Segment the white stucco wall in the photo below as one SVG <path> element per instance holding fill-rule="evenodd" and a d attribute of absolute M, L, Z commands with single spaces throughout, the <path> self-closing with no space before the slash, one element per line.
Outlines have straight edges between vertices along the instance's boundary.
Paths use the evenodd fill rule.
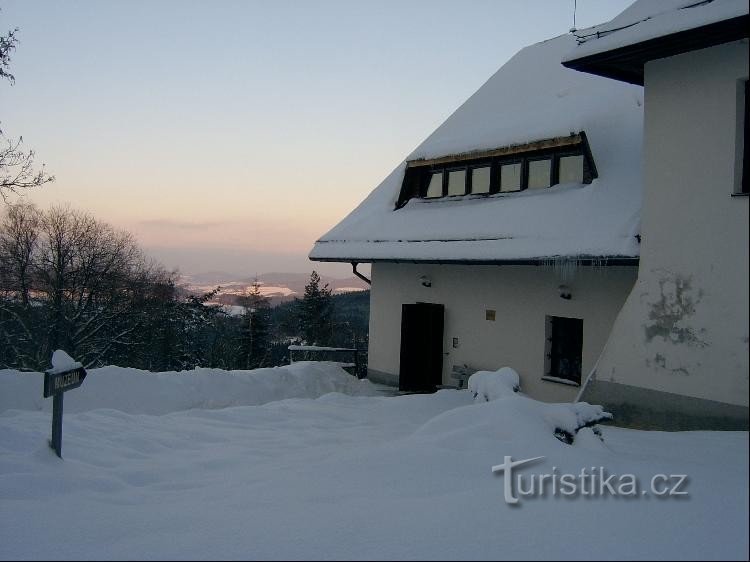
<path fill-rule="evenodd" d="M 642 244 L 638 281 L 621 312 L 595 374 L 595 380 L 613 382 L 743 406 L 748 406 L 748 197 L 731 197 L 740 179 L 738 162 L 742 128 L 741 81 L 748 79 L 748 42 L 744 40 L 647 63 L 645 70 L 644 207 L 642 213 Z"/>
<path fill-rule="evenodd" d="M 466 364 L 479 369 L 496 369 L 509 365 L 519 372 L 523 391 L 534 398 L 547 401 L 571 401 L 580 388 L 544 380 L 546 315 L 583 318 L 583 377 L 589 372 L 600 354 L 615 318 L 636 278 L 636 267 L 579 267 L 573 278 L 564 282 L 572 291 L 572 300 L 560 299 L 558 287 L 563 282 L 552 268 L 537 266 L 488 266 L 430 265 L 376 263 L 372 267 L 370 326 L 369 368 L 397 376 L 399 372 L 401 305 L 405 303 L 426 302 L 443 304 L 445 308 L 444 348 L 443 381 L 447 384 L 456 382 L 449 378 L 452 366 Z M 485 309 L 496 310 L 496 321 L 486 321 Z M 430 278 L 432 287 L 422 287 L 419 279 L 423 274 Z M 459 337 L 459 348 L 452 348 L 453 337 Z"/>

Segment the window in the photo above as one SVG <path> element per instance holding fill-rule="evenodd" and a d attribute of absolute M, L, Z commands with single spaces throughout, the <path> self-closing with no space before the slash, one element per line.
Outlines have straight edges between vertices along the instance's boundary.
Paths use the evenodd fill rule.
<path fill-rule="evenodd" d="M 579 385 L 581 381 L 582 363 L 583 319 L 550 316 L 546 316 L 546 325 L 545 368 L 545 379 L 560 382 Z"/>
<path fill-rule="evenodd" d="M 522 163 L 520 162 L 512 163 L 500 165 L 500 192 L 512 192 L 521 190 L 522 170 Z"/>
<path fill-rule="evenodd" d="M 539 160 L 530 160 L 528 164 L 528 183 L 527 188 L 529 189 L 546 188 L 552 186 L 551 167 L 552 162 L 551 159 L 541 159 Z"/>
<path fill-rule="evenodd" d="M 443 193 L 443 175 L 442 171 L 437 173 L 433 173 L 430 178 L 425 197 L 429 198 L 442 197 Z"/>
<path fill-rule="evenodd" d="M 558 184 L 579 183 L 583 183 L 584 159 L 583 155 L 573 155 L 571 156 L 562 156 L 559 158 L 558 173 Z"/>
<path fill-rule="evenodd" d="M 471 194 L 483 194 L 490 193 L 491 167 L 486 165 L 485 167 L 473 168 L 471 174 Z"/>
<path fill-rule="evenodd" d="M 584 131 L 565 137 L 559 137 L 518 145 L 511 145 L 490 150 L 408 161 L 396 209 L 402 207 L 410 198 L 417 197 L 433 199 L 442 197 L 481 196 L 496 194 L 508 194 L 525 190 L 549 188 L 559 183 L 572 184 L 590 183 L 598 176 Z"/>
<path fill-rule="evenodd" d="M 464 195 L 466 192 L 466 169 L 456 170 L 448 172 L 448 196 Z"/>
<path fill-rule="evenodd" d="M 750 114 L 748 88 L 748 81 L 745 79 L 744 86 L 744 129 L 742 132 L 743 154 L 742 173 L 740 193 L 746 195 L 750 193 L 750 149 L 749 151 L 750 142 L 748 142 L 748 130 L 750 127 Z"/>

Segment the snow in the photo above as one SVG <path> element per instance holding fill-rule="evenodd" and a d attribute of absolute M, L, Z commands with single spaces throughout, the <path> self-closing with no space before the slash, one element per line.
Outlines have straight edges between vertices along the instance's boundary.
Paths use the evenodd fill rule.
<path fill-rule="evenodd" d="M 393 171 L 353 212 L 317 241 L 310 254 L 311 259 L 350 261 L 387 260 L 439 261 L 444 260 L 493 261 L 561 257 L 636 257 L 639 253 L 637 239 L 641 204 L 642 88 L 570 70 L 561 65 L 562 56 L 575 47 L 575 37 L 568 35 L 527 47 L 514 56 Z M 411 199 L 403 208 L 395 210 L 407 161 L 507 146 L 562 136 L 585 130 L 599 175 L 591 184 L 557 185 L 550 189 L 486 196 L 471 195 L 431 200 Z"/>
<path fill-rule="evenodd" d="M 52 368 L 48 371 L 52 374 L 68 371 L 82 367 L 81 363 L 76 361 L 72 358 L 63 350 L 57 350 L 53 352 L 51 360 Z"/>
<path fill-rule="evenodd" d="M 271 286 L 261 284 L 259 288 L 259 292 L 264 296 L 276 296 L 280 295 L 286 297 L 298 294 L 297 292 L 287 287 Z"/>
<path fill-rule="evenodd" d="M 556 404 L 547 404 L 531 401 L 539 411 L 539 417 L 546 422 L 551 433 L 562 432 L 572 437 L 581 429 L 598 422 L 611 419 L 613 415 L 604 411 L 601 406 L 593 405 L 583 402 Z M 504 367 L 496 371 L 478 371 L 470 376 L 468 383 L 468 389 L 475 401 L 484 402 L 511 398 L 516 393 L 520 391 L 520 378 L 517 372 L 509 367 Z M 515 406 L 517 402 L 510 402 Z"/>
<path fill-rule="evenodd" d="M 219 304 L 215 306 L 217 306 L 226 314 L 233 317 L 242 316 L 247 313 L 247 307 L 238 305 Z"/>
<path fill-rule="evenodd" d="M 331 362 L 307 362 L 301 361 L 287 366 L 244 371 L 240 370 L 229 371 L 210 368 L 197 368 L 190 371 L 153 373 L 137 369 L 112 366 L 89 370 L 82 387 L 65 395 L 64 413 L 84 412 L 101 408 L 108 408 L 135 414 L 159 415 L 189 409 L 210 409 L 263 404 L 268 402 L 292 398 L 314 398 L 333 392 L 357 395 L 376 395 L 373 385 L 368 380 L 359 380 Z M 12 409 L 51 411 L 51 401 L 42 397 L 43 378 L 41 374 L 0 369 L 0 412 Z"/>
<path fill-rule="evenodd" d="M 638 0 L 611 21 L 588 29 L 578 30 L 575 34 L 582 43 L 568 54 L 563 60 L 569 61 L 631 45 L 672 34 L 697 28 L 748 14 L 748 0 L 713 0 L 709 2 L 694 0 Z"/>
<path fill-rule="evenodd" d="M 334 293 L 345 293 L 360 292 L 365 291 L 368 289 L 361 287 L 339 287 L 334 289 Z"/>
<path fill-rule="evenodd" d="M 500 398 L 504 398 L 520 390 L 520 378 L 517 372 L 509 367 L 504 367 L 496 371 L 478 371 L 472 374 L 469 378 L 467 386 L 469 391 L 473 394 L 475 400 L 491 401 Z"/>
<path fill-rule="evenodd" d="M 515 392 L 488 402 L 474 400 L 470 391 L 443 390 L 431 395 L 409 395 L 388 398 L 331 393 L 315 398 L 293 399 L 219 409 L 205 400 L 210 387 L 197 381 L 215 376 L 215 393 L 224 396 L 238 389 L 234 379 L 253 379 L 253 374 L 191 372 L 147 375 L 111 367 L 93 372 L 81 388 L 66 395 L 62 461 L 47 446 L 51 418 L 26 393 L 41 394 L 40 384 L 25 386 L 6 382 L 41 376 L 1 371 L 3 406 L 0 416 L 0 559 L 572 559 L 746 559 L 748 551 L 748 434 L 744 432 L 649 432 L 601 427 L 603 442 L 591 428 L 581 428 L 571 446 L 554 437 L 553 429 L 563 422 L 570 429 L 585 422 L 595 409 L 540 403 Z M 653 474 L 689 474 L 689 498 L 534 497 L 510 507 L 503 500 L 503 476 L 490 471 L 508 455 L 517 460 L 545 456 L 522 473 L 577 472 L 590 466 L 605 466 L 611 473 L 631 473 L 647 484 Z M 98 377 L 138 378 L 135 391 L 126 384 L 116 386 L 128 395 L 97 408 L 91 397 L 83 410 L 67 409 L 74 396 L 95 392 Z M 266 371 L 257 390 L 267 397 L 283 395 L 287 380 Z M 164 392 L 162 415 L 151 415 L 135 398 L 151 402 L 151 391 Z M 194 408 L 186 411 L 184 399 L 172 400 L 184 384 L 192 388 Z M 331 368 L 323 366 L 326 376 L 338 380 Z M 294 366 L 311 374 L 312 364 Z M 140 380 L 146 376 L 155 381 L 152 387 Z"/>
<path fill-rule="evenodd" d="M 298 345 L 289 345 L 287 350 L 294 351 L 330 351 L 334 352 L 339 351 L 349 351 L 347 352 L 356 351 L 352 348 L 346 348 L 332 347 L 320 346 Z"/>

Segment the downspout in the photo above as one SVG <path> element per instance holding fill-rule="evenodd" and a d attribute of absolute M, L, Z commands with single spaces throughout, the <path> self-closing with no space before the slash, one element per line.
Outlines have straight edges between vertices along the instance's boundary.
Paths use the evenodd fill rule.
<path fill-rule="evenodd" d="M 364 275 L 357 271 L 358 262 L 351 262 L 353 274 L 362 280 L 369 285 L 371 285 L 371 280 L 364 276 Z"/>

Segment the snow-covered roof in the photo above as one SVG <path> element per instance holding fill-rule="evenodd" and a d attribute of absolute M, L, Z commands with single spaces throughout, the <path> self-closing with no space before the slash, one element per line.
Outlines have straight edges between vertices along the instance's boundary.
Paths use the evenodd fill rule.
<path fill-rule="evenodd" d="M 581 43 L 565 60 L 596 54 L 683 31 L 694 29 L 748 14 L 748 0 L 638 0 L 609 22 L 579 31 L 575 33 Z"/>
<path fill-rule="evenodd" d="M 737 39 L 748 35 L 748 0 L 638 0 L 609 22 L 575 32 L 579 45 L 563 58 L 565 66 L 642 84 L 642 66 L 644 61 L 664 57 Z M 610 70 L 621 58 L 626 58 L 629 66 L 641 65 L 641 78 L 635 77 L 631 71 L 623 68 L 622 59 L 619 63 L 620 69 Z"/>
<path fill-rule="evenodd" d="M 311 260 L 358 261 L 504 262 L 566 258 L 633 258 L 639 255 L 638 241 L 641 194 L 642 88 L 569 70 L 560 65 L 561 57 L 577 44 L 571 34 L 526 47 L 513 57 L 402 162 L 356 209 L 317 241 L 309 256 Z M 411 198 L 402 208 L 396 209 L 408 161 L 490 149 L 581 133 L 586 134 L 599 176 L 589 184 L 557 185 L 549 189 L 479 196 L 473 195 L 436 199 Z"/>

